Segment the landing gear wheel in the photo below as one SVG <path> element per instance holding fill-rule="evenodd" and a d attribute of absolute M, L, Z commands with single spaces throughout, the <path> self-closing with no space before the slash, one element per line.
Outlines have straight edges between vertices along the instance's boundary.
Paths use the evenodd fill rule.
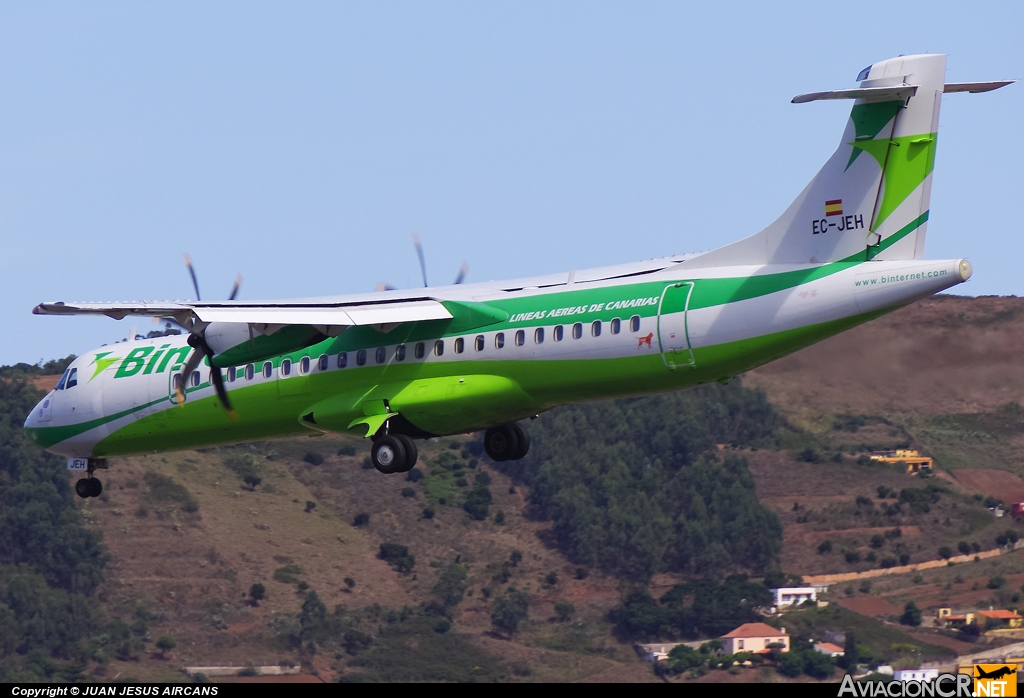
<path fill-rule="evenodd" d="M 82 478 L 75 483 L 75 490 L 77 495 L 81 498 L 87 498 L 91 496 L 91 490 L 90 479 Z"/>
<path fill-rule="evenodd" d="M 519 437 L 514 425 L 502 425 L 486 430 L 484 437 L 484 447 L 487 454 L 491 459 L 498 462 L 513 459 L 519 448 Z"/>
<path fill-rule="evenodd" d="M 410 471 L 416 464 L 418 457 L 418 447 L 413 439 L 404 435 L 395 435 L 395 438 L 402 442 L 406 452 L 405 464 L 394 472 L 402 473 Z"/>
<path fill-rule="evenodd" d="M 375 440 L 371 448 L 371 460 L 378 471 L 385 474 L 397 473 L 406 461 L 406 450 L 402 442 L 396 436 L 384 435 Z"/>
<path fill-rule="evenodd" d="M 512 424 L 511 426 L 515 431 L 519 440 L 518 447 L 515 453 L 511 458 L 511 460 L 519 460 L 525 457 L 529 451 L 530 447 L 530 439 L 528 431 L 518 424 Z"/>
<path fill-rule="evenodd" d="M 97 478 L 94 477 L 87 480 L 88 483 L 90 483 L 90 488 L 89 497 L 99 497 L 102 492 L 102 485 L 101 481 Z"/>

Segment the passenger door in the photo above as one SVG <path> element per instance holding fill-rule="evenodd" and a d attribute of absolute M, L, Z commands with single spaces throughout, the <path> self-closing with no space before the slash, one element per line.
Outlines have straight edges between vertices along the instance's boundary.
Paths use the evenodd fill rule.
<path fill-rule="evenodd" d="M 659 306 L 657 327 L 659 347 L 667 367 L 674 369 L 695 365 L 695 358 L 689 340 L 687 322 L 688 305 L 693 291 L 694 283 L 684 281 L 666 286 L 662 293 Z"/>

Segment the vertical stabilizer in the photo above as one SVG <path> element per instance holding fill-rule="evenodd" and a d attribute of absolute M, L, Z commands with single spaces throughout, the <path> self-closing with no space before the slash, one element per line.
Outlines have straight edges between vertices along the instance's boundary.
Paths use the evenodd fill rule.
<path fill-rule="evenodd" d="M 945 55 L 921 55 L 893 58 L 870 66 L 859 74 L 860 88 L 808 94 L 793 99 L 796 103 L 826 99 L 856 99 L 838 149 L 785 212 L 762 232 L 691 260 L 686 266 L 789 264 L 815 264 L 847 260 L 920 258 L 923 254 L 946 60 Z"/>

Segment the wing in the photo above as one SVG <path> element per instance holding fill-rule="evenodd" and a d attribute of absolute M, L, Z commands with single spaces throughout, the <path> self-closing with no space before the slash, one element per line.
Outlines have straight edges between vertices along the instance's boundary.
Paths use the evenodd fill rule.
<path fill-rule="evenodd" d="M 117 320 L 129 316 L 172 317 L 180 324 L 190 329 L 200 329 L 212 323 L 244 323 L 267 335 L 284 326 L 299 325 L 310 326 L 321 330 L 325 334 L 331 334 L 348 327 L 364 325 L 373 326 L 386 326 L 419 321 L 452 319 L 454 315 L 442 302 L 430 298 L 403 299 L 347 302 L 331 299 L 309 299 L 293 301 L 245 302 L 234 301 L 212 302 L 181 302 L 82 303 L 48 302 L 37 305 L 32 312 L 39 315 L 103 315 Z M 333 332 L 327 328 L 337 328 Z"/>

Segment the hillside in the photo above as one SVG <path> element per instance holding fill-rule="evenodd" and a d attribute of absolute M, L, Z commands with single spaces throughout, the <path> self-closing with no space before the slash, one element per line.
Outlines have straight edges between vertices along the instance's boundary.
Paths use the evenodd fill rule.
<path fill-rule="evenodd" d="M 182 679 L 181 667 L 200 664 L 298 664 L 325 679 L 463 680 L 657 680 L 629 642 L 649 634 L 705 634 L 716 619 L 695 622 L 678 594 L 717 593 L 674 586 L 693 579 L 721 579 L 732 572 L 813 575 L 859 572 L 935 560 L 941 547 L 993 550 L 1001 536 L 1024 527 L 989 513 L 986 499 L 1024 500 L 1024 369 L 1015 359 L 1024 341 L 1024 299 L 939 297 L 916 304 L 719 386 L 671 395 L 557 410 L 531 425 L 535 448 L 522 464 L 497 468 L 472 436 L 423 443 L 417 475 L 386 477 L 366 467 L 366 444 L 360 439 L 327 436 L 110 461 L 102 498 L 71 503 L 89 529 L 102 532 L 110 558 L 96 596 L 105 618 L 96 621 L 90 646 L 109 649 L 83 654 L 83 669 L 100 678 Z M 1024 556 L 1013 552 L 976 563 L 834 585 L 831 598 L 856 614 L 818 615 L 801 622 L 814 634 L 857 626 L 881 658 L 949 656 L 969 644 L 919 630 L 913 636 L 873 618 L 897 616 L 909 599 L 922 606 L 1017 603 L 1024 578 Z M 864 451 L 898 447 L 917 448 L 935 457 L 938 473 L 927 480 L 861 459 Z M 512 634 L 496 629 L 491 614 L 517 601 L 510 587 L 529 595 L 527 617 Z M 649 602 L 690 621 L 629 627 L 624 618 Z M 110 622 L 122 622 L 129 636 L 114 652 L 102 629 Z M 486 491 L 491 503 L 480 510 L 462 507 L 472 493 Z M 723 609 L 720 622 L 743 622 L 747 609 Z M 263 584 L 266 596 L 256 604 L 248 597 L 253 584 Z M 28 375 L 35 387 L 45 389 L 56 376 Z M 165 635 L 177 646 L 160 652 L 154 642 Z M 701 680 L 733 678 L 716 671 Z"/>

